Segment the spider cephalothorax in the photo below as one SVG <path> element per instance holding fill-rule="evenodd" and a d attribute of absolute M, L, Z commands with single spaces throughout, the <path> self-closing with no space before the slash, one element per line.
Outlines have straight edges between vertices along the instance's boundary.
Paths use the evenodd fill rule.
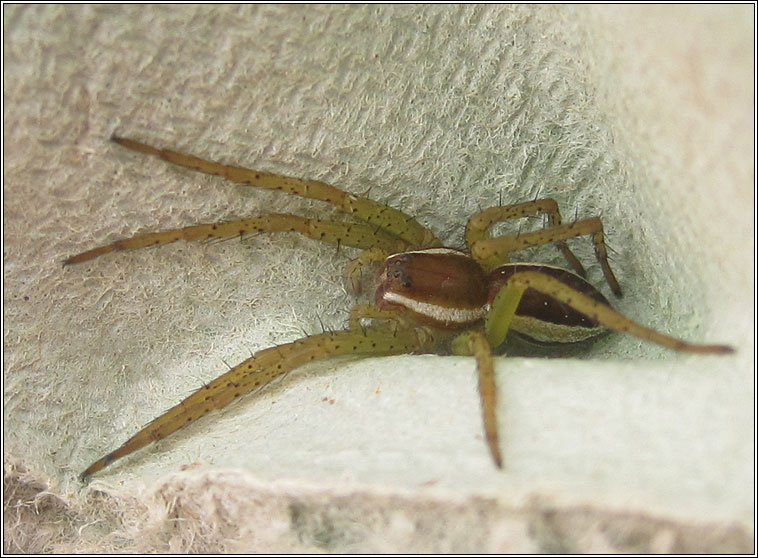
<path fill-rule="evenodd" d="M 731 346 L 690 344 L 643 326 L 614 311 L 605 297 L 583 278 L 584 268 L 565 242 L 569 239 L 590 234 L 603 272 L 612 292 L 620 297 L 621 289 L 608 263 L 601 220 L 594 217 L 563 225 L 556 202 L 550 199 L 489 208 L 470 217 L 466 230 L 467 252 L 443 247 L 434 233 L 403 212 L 361 196 L 353 195 L 319 181 L 305 180 L 225 165 L 115 136 L 112 140 L 130 149 L 153 155 L 175 164 L 251 186 L 277 190 L 329 203 L 355 218 L 354 222 L 312 219 L 283 213 L 228 222 L 204 224 L 123 239 L 65 259 L 64 265 L 80 263 L 110 252 L 187 240 L 225 238 L 263 232 L 296 232 L 314 239 L 360 248 L 364 251 L 348 266 L 348 279 L 355 290 L 359 290 L 361 269 L 373 262 L 383 262 L 374 304 L 354 306 L 348 329 L 309 336 L 294 342 L 263 350 L 206 385 L 143 428 L 121 446 L 92 464 L 82 474 L 83 479 L 114 461 L 172 433 L 214 409 L 222 408 L 238 397 L 258 389 L 304 363 L 343 354 L 380 355 L 436 351 L 446 351 L 476 357 L 486 440 L 495 465 L 503 467 L 497 432 L 495 376 L 491 349 L 500 345 L 511 330 L 542 343 L 569 343 L 588 339 L 608 329 L 625 332 L 674 350 L 701 353 L 729 353 Z M 509 253 L 548 242 L 556 244 L 576 273 L 556 267 L 529 263 L 509 263 Z M 547 215 L 547 228 L 527 233 L 490 237 L 490 227 L 501 221 L 541 214 Z"/>

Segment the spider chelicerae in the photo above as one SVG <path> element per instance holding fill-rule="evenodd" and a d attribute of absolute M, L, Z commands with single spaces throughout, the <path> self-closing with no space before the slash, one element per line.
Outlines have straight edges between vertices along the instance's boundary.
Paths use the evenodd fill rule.
<path fill-rule="evenodd" d="M 114 135 L 111 140 L 129 149 L 155 156 L 177 165 L 253 187 L 269 189 L 327 202 L 354 219 L 347 221 L 312 219 L 290 214 L 275 214 L 225 222 L 203 224 L 131 237 L 66 258 L 64 265 L 81 263 L 112 252 L 165 244 L 181 240 L 222 239 L 257 233 L 295 232 L 314 239 L 363 250 L 347 267 L 347 278 L 354 291 L 359 292 L 361 271 L 372 264 L 382 263 L 374 304 L 358 304 L 351 309 L 348 329 L 308 336 L 294 342 L 262 350 L 204 386 L 144 427 L 117 449 L 94 462 L 80 475 L 83 479 L 127 455 L 174 432 L 215 409 L 219 409 L 305 363 L 340 355 L 383 355 L 445 351 L 476 358 L 486 443 L 496 467 L 503 468 L 496 421 L 496 389 L 492 350 L 503 343 L 510 330 L 542 343 L 572 343 L 589 339 L 611 328 L 677 351 L 719 354 L 734 352 L 730 346 L 692 344 L 642 326 L 614 310 L 606 298 L 584 278 L 585 270 L 565 241 L 589 234 L 607 284 L 616 296 L 621 296 L 621 288 L 609 265 L 601 220 L 595 216 L 563 225 L 556 201 L 545 199 L 485 209 L 469 218 L 466 228 L 466 251 L 444 247 L 432 231 L 401 211 L 363 196 L 351 194 L 319 181 L 301 179 L 218 163 Z M 509 263 L 509 253 L 548 243 L 556 244 L 574 272 L 557 267 L 530 263 Z M 491 228 L 502 221 L 544 214 L 547 226 L 537 231 L 491 237 Z"/>

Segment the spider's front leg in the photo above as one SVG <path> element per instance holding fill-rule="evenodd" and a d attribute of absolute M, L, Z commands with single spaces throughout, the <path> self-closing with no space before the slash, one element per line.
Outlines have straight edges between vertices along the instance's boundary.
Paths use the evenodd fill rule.
<path fill-rule="evenodd" d="M 187 241 L 230 238 L 259 233 L 295 232 L 316 240 L 366 250 L 348 267 L 348 278 L 355 292 L 360 290 L 360 269 L 368 263 L 383 260 L 388 254 L 425 246 L 438 245 L 439 242 L 431 231 L 403 212 L 361 196 L 356 196 L 319 181 L 302 179 L 227 165 L 166 149 L 159 149 L 135 140 L 113 136 L 113 141 L 132 150 L 156 156 L 173 164 L 208 174 L 222 177 L 249 186 L 276 190 L 329 203 L 361 221 L 357 223 L 329 220 L 313 219 L 287 214 L 274 214 L 225 222 L 200 224 L 181 228 L 139 235 L 124 239 L 77 254 L 64 260 L 63 265 L 81 263 L 112 252 L 137 249 L 171 243 L 181 240 Z"/>
<path fill-rule="evenodd" d="M 371 326 L 310 336 L 291 343 L 262 350 L 216 379 L 201 388 L 143 428 L 118 448 L 90 465 L 81 475 L 83 479 L 99 471 L 119 459 L 153 442 L 164 438 L 208 413 L 226 406 L 239 397 L 262 388 L 277 378 L 306 363 L 341 355 L 385 355 L 409 353 L 428 350 L 438 342 L 434 334 L 425 328 L 417 327 L 399 327 Z"/>
<path fill-rule="evenodd" d="M 181 240 L 190 241 L 232 238 L 261 233 L 294 232 L 313 239 L 335 244 L 365 249 L 375 248 L 385 252 L 405 249 L 409 246 L 405 241 L 383 229 L 362 223 L 349 223 L 336 221 L 313 219 L 287 214 L 272 214 L 264 216 L 226 222 L 201 224 L 158 232 L 139 235 L 124 239 L 77 254 L 64 260 L 63 266 L 85 262 L 112 252 L 131 250 L 172 243 Z"/>
<path fill-rule="evenodd" d="M 401 239 L 407 244 L 414 247 L 420 247 L 440 245 L 433 232 L 419 223 L 412 217 L 401 211 L 362 196 L 357 196 L 320 181 L 303 179 L 219 163 L 168 149 L 159 149 L 142 142 L 113 135 L 111 140 L 129 149 L 158 157 L 173 164 L 207 174 L 223 177 L 233 182 L 254 187 L 281 191 L 285 193 L 322 201 L 331 204 L 343 212 L 384 230 Z"/>

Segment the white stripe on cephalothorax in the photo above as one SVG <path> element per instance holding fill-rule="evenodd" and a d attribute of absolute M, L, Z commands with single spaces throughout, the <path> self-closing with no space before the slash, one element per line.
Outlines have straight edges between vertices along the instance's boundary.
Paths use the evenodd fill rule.
<path fill-rule="evenodd" d="M 443 323 L 455 323 L 464 324 L 473 322 L 483 318 L 486 314 L 489 308 L 488 304 L 475 308 L 450 308 L 420 301 L 414 299 L 394 292 L 388 292 L 383 294 L 382 298 L 384 301 L 402 306 L 413 312 Z"/>
<path fill-rule="evenodd" d="M 436 248 L 430 248 L 410 251 L 398 253 L 390 255 L 387 259 L 390 259 L 396 256 L 408 254 L 444 254 L 455 255 L 463 257 L 468 259 L 472 259 L 466 253 L 456 249 L 441 247 Z"/>

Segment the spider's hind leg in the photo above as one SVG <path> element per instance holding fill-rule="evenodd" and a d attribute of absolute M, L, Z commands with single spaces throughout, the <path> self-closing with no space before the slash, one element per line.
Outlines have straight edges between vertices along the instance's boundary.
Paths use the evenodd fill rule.
<path fill-rule="evenodd" d="M 472 216 L 467 223 L 466 232 L 466 238 L 469 249 L 477 242 L 488 238 L 488 232 L 491 227 L 500 222 L 511 219 L 523 218 L 543 214 L 547 216 L 548 227 L 553 227 L 561 224 L 562 220 L 557 203 L 551 197 L 530 202 L 488 208 Z M 555 242 L 571 267 L 581 276 L 586 276 L 584 267 L 568 246 L 564 240 Z M 507 253 L 498 255 L 498 263 L 508 263 Z"/>
<path fill-rule="evenodd" d="M 472 255 L 481 265 L 490 270 L 509 261 L 509 253 L 553 242 L 559 247 L 570 264 L 579 275 L 584 275 L 584 268 L 566 244 L 566 240 L 585 235 L 591 235 L 595 249 L 595 253 L 607 282 L 615 296 L 622 296 L 621 288 L 609 264 L 604 238 L 602 221 L 596 217 L 581 220 L 566 224 L 561 224 L 561 219 L 556 202 L 550 198 L 519 204 L 489 208 L 472 216 L 468 222 L 466 236 L 468 245 Z M 541 213 L 548 214 L 548 227 L 534 232 L 504 235 L 488 239 L 487 232 L 491 226 L 504 220 L 529 216 Z"/>
<path fill-rule="evenodd" d="M 497 294 L 491 304 L 491 309 L 485 321 L 485 330 L 487 338 L 493 346 L 499 346 L 505 339 L 511 327 L 511 323 L 523 295 L 528 288 L 545 294 L 568 306 L 607 328 L 622 332 L 676 351 L 709 354 L 724 354 L 734 352 L 732 347 L 724 345 L 705 345 L 690 343 L 662 333 L 642 325 L 621 314 L 607 304 L 594 299 L 555 278 L 539 272 L 527 271 L 513 274 Z"/>

